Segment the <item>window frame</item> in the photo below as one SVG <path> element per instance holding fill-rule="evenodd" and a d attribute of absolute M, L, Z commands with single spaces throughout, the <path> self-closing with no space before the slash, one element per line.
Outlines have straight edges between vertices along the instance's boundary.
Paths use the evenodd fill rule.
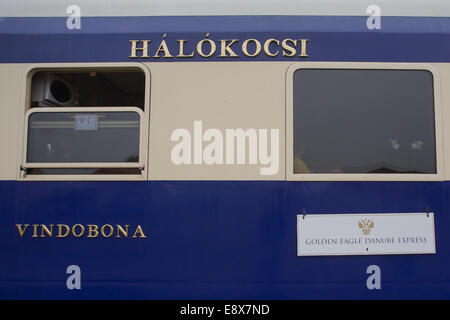
<path fill-rule="evenodd" d="M 149 119 L 150 111 L 150 73 L 148 68 L 144 64 L 134 62 L 132 63 L 80 63 L 38 64 L 30 66 L 26 71 L 25 76 L 25 94 L 22 100 L 24 108 L 21 114 L 20 125 L 19 164 L 17 175 L 17 179 L 23 181 L 44 180 L 67 181 L 109 181 L 113 180 L 120 181 L 147 180 L 148 174 Z M 26 162 L 28 137 L 28 120 L 30 115 L 37 112 L 81 112 L 115 112 L 137 112 L 140 118 L 139 153 L 139 162 L 127 163 L 110 163 L 112 162 L 102 163 L 98 162 L 94 163 L 76 162 L 78 163 L 30 163 Z M 112 106 L 72 107 L 39 107 L 31 108 L 31 83 L 34 74 L 38 72 L 90 72 L 88 71 L 105 72 L 138 71 L 144 73 L 144 111 L 136 106 Z M 141 168 L 141 174 L 32 174 L 26 174 L 24 168 L 53 168 L 58 169 L 97 168 L 102 169 L 115 168 L 119 169 L 128 168 Z"/>
<path fill-rule="evenodd" d="M 444 176 L 443 145 L 442 112 L 440 78 L 438 72 L 432 65 L 424 63 L 392 63 L 370 62 L 366 63 L 356 62 L 308 62 L 306 63 L 295 63 L 288 68 L 286 75 L 286 146 L 285 154 L 286 156 L 286 180 L 289 181 L 444 181 Z M 391 173 L 314 173 L 297 174 L 293 172 L 294 160 L 294 146 L 293 142 L 294 124 L 293 114 L 294 108 L 294 101 L 293 97 L 294 91 L 294 73 L 301 69 L 354 69 L 361 70 L 365 69 L 370 70 L 421 70 L 431 72 L 433 79 L 434 101 L 434 115 L 436 150 L 436 173 L 431 174 Z"/>

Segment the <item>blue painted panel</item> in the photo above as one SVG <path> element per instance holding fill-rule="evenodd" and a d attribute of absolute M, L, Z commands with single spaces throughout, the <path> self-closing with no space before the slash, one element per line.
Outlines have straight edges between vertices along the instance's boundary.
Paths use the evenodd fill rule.
<path fill-rule="evenodd" d="M 450 221 L 447 199 L 450 191 L 450 183 L 390 182 L 292 182 L 221 181 L 78 182 L 10 182 L 0 182 L 0 249 L 2 253 L 2 263 L 0 269 L 0 298 L 92 298 L 123 299 L 292 299 L 311 298 L 354 299 L 365 298 L 446 299 L 450 298 L 449 238 L 446 234 Z M 437 254 L 429 255 L 350 256 L 332 257 L 298 257 L 296 253 L 296 215 L 304 208 L 309 213 L 347 213 L 422 212 L 427 205 L 435 214 Z M 143 239 L 125 238 L 32 238 L 29 230 L 21 239 L 15 226 L 17 224 L 42 224 L 129 224 L 132 231 L 137 224 L 141 225 L 147 238 Z M 374 292 L 366 288 L 366 267 L 372 264 L 380 265 L 382 272 L 382 290 Z M 71 290 L 66 289 L 66 267 L 73 263 L 82 268 L 82 290 Z"/>

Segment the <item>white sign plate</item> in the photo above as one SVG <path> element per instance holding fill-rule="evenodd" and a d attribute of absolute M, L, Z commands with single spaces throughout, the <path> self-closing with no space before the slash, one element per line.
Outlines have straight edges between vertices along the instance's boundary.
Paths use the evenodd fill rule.
<path fill-rule="evenodd" d="M 297 250 L 298 256 L 358 255 L 408 254 L 429 254 L 436 253 L 435 242 L 434 213 L 394 213 L 392 214 L 317 214 L 297 215 Z"/>

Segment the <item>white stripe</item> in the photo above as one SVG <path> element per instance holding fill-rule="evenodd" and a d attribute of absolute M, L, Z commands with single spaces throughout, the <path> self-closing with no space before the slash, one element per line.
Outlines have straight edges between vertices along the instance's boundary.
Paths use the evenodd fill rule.
<path fill-rule="evenodd" d="M 382 16 L 411 16 L 450 17 L 450 0 L 38 0 L 0 0 L 0 17 L 60 17 L 67 16 L 66 10 L 69 5 L 76 5 L 80 7 L 82 16 L 161 16 L 174 15 L 179 16 L 202 15 L 336 15 L 367 16 L 366 10 L 371 5 L 378 5 L 381 9 Z"/>

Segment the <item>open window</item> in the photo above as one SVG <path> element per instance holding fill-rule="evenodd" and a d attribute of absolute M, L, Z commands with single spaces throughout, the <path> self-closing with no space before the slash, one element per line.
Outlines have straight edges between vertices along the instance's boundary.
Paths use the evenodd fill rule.
<path fill-rule="evenodd" d="M 429 66 L 421 65 L 391 64 L 321 63 L 323 64 L 304 64 L 291 69 L 288 76 L 287 137 L 287 177 L 291 180 L 439 180 L 443 177 L 442 171 L 438 91 L 437 76 Z"/>
<path fill-rule="evenodd" d="M 85 67 L 83 68 L 56 68 L 34 69 L 29 75 L 29 95 L 27 101 L 27 110 L 24 117 L 24 140 L 20 172 L 23 179 L 63 179 L 82 180 L 141 179 L 146 178 L 148 105 L 147 89 L 148 74 L 145 70 L 136 67 L 98 68 Z"/>

